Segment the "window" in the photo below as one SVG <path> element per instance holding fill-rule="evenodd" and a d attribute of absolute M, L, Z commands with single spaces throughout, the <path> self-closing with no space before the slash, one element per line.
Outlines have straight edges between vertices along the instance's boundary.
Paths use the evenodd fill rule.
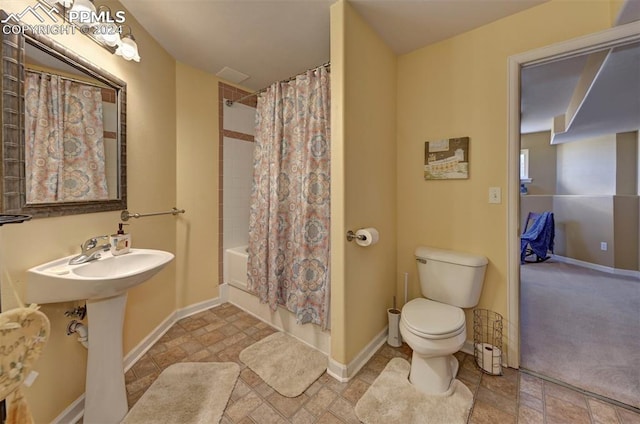
<path fill-rule="evenodd" d="M 521 182 L 531 182 L 529 175 L 529 149 L 520 149 L 520 178 Z"/>

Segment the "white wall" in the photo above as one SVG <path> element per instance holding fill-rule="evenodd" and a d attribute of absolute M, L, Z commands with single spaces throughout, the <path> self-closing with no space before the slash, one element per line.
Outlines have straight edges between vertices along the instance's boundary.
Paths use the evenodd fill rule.
<path fill-rule="evenodd" d="M 253 167 L 253 158 L 254 142 L 224 137 L 223 162 L 223 248 L 235 247 L 248 244 L 249 216 L 249 209 Z"/>
<path fill-rule="evenodd" d="M 248 244 L 249 216 L 250 195 L 253 173 L 253 154 L 254 146 L 253 142 L 225 136 L 223 140 L 223 248 L 235 247 Z M 235 103 L 230 107 L 225 105 L 223 116 L 223 130 L 254 136 L 255 132 L 255 122 L 256 108 L 239 103 Z"/>
<path fill-rule="evenodd" d="M 231 107 L 225 106 L 223 120 L 223 126 L 224 130 L 228 130 L 250 135 L 255 135 L 255 120 L 256 108 L 239 103 L 234 103 Z"/>

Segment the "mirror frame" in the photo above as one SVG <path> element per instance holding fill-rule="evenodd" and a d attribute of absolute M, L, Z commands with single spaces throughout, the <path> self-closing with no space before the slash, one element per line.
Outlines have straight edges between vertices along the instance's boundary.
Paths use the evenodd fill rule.
<path fill-rule="evenodd" d="M 52 217 L 127 209 L 126 160 L 126 82 L 97 66 L 46 36 L 32 32 L 25 25 L 23 34 L 5 33 L 4 27 L 9 23 L 3 23 L 0 38 L 0 89 L 3 93 L 0 97 L 2 145 L 0 152 L 0 213 L 15 214 L 26 214 L 36 217 Z M 118 109 L 119 178 L 118 199 L 75 202 L 31 204 L 26 203 L 24 108 L 24 90 L 25 46 L 27 42 L 62 61 L 80 70 L 115 89 L 117 97 L 116 102 Z M 5 20 L 9 17 L 4 10 L 0 10 L 0 20 Z M 21 21 L 11 25 L 22 25 Z"/>

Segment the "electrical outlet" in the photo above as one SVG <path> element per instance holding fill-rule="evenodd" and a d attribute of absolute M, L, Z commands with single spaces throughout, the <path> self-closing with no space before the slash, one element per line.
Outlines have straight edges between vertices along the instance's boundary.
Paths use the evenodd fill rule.
<path fill-rule="evenodd" d="M 500 204 L 501 202 L 501 191 L 500 187 L 489 187 L 489 203 L 496 204 Z"/>
<path fill-rule="evenodd" d="M 607 251 L 608 249 L 608 247 L 607 242 L 601 242 L 600 245 L 600 249 L 603 251 Z"/>
<path fill-rule="evenodd" d="M 28 375 L 24 378 L 23 383 L 26 387 L 30 387 L 38 376 L 39 374 L 38 372 L 31 370 Z"/>

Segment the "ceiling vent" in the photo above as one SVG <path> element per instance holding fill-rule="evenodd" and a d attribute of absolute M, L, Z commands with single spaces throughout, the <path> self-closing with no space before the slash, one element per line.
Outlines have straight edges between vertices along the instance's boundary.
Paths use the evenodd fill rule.
<path fill-rule="evenodd" d="M 246 80 L 250 76 L 243 73 L 233 69 L 226 66 L 215 75 L 220 78 L 226 80 L 233 83 L 238 84 Z"/>

